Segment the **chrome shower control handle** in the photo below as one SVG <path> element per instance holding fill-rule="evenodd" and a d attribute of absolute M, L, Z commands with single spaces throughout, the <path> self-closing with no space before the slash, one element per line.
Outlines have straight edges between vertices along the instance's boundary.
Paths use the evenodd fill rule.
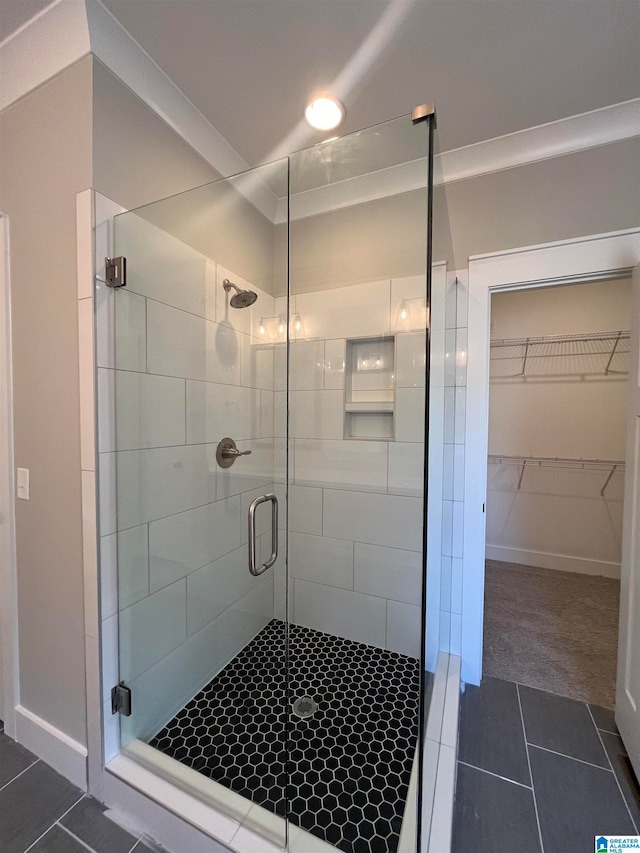
<path fill-rule="evenodd" d="M 251 454 L 252 450 L 243 451 L 239 451 L 236 446 L 235 441 L 229 437 L 225 437 L 218 444 L 216 452 L 216 459 L 219 466 L 223 468 L 229 468 L 239 456 L 246 456 Z"/>
<path fill-rule="evenodd" d="M 223 458 L 236 458 L 242 456 L 251 455 L 252 451 L 248 450 L 241 453 L 237 448 L 229 448 L 225 447 L 222 451 Z"/>

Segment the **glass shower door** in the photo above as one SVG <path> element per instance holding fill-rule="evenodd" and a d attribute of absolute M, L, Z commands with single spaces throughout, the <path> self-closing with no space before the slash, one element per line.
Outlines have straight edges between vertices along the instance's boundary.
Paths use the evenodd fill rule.
<path fill-rule="evenodd" d="M 286 194 L 288 165 L 286 161 L 213 184 L 117 216 L 115 228 L 116 255 L 126 257 L 127 284 L 115 293 L 115 368 L 110 376 L 115 411 L 116 445 L 119 677 L 131 694 L 131 714 L 120 719 L 121 750 L 207 796 L 238 818 L 265 825 L 264 812 L 286 815 L 285 735 L 286 638 L 284 588 L 275 582 L 276 555 L 284 562 L 285 542 L 276 520 L 286 516 L 284 425 L 274 414 L 274 394 L 286 385 L 286 361 L 277 350 L 281 344 L 264 333 L 275 316 L 274 269 L 287 267 L 276 261 L 271 222 L 254 206 L 255 199 Z M 268 833 L 284 846 L 285 822 L 269 822 Z"/>
<path fill-rule="evenodd" d="M 290 265 L 289 442 L 291 455 L 288 569 L 289 663 L 291 699 L 289 849 L 294 853 L 308 853 L 316 838 L 345 852 L 414 853 L 418 850 L 420 755 L 424 679 L 426 474 L 424 449 L 427 435 L 428 373 L 430 119 L 415 123 L 408 116 L 298 152 L 290 157 Z"/>

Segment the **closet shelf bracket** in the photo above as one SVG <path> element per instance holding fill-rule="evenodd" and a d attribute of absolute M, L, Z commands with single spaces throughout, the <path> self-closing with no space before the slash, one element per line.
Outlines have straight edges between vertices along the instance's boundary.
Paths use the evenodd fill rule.
<path fill-rule="evenodd" d="M 620 371 L 614 371 L 610 369 L 610 367 L 622 336 L 624 332 L 620 331 L 617 336 L 613 345 L 611 353 L 605 369 L 605 375 L 609 375 L 611 373 L 620 373 Z"/>
<path fill-rule="evenodd" d="M 526 367 L 529 350 L 529 346 L 530 342 L 528 337 L 525 344 L 524 356 L 523 354 L 523 362 L 521 376 L 524 378 L 526 375 Z"/>
<path fill-rule="evenodd" d="M 600 496 L 604 498 L 606 488 L 611 480 L 618 467 L 619 466 L 614 464 L 600 492 Z"/>
<path fill-rule="evenodd" d="M 625 474 L 625 461 L 615 460 L 573 458 L 518 456 L 496 455 L 491 453 L 488 457 L 488 464 L 498 465 L 517 466 L 519 473 L 516 491 L 522 490 L 525 470 L 532 467 L 539 468 L 547 468 L 576 473 L 583 472 L 600 472 L 607 477 L 599 491 L 599 496 L 604 497 L 607 489 L 615 474 Z"/>

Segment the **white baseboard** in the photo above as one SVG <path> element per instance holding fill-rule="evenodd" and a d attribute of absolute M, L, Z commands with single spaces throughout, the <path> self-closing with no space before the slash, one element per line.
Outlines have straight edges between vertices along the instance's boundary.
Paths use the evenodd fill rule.
<path fill-rule="evenodd" d="M 35 754 L 55 770 L 82 790 L 87 791 L 87 749 L 69 736 L 46 721 L 19 704 L 16 708 L 16 740 Z"/>
<path fill-rule="evenodd" d="M 620 579 L 620 564 L 604 561 L 593 560 L 565 555 L 519 549 L 487 544 L 486 549 L 486 558 L 493 560 L 543 568 Z"/>

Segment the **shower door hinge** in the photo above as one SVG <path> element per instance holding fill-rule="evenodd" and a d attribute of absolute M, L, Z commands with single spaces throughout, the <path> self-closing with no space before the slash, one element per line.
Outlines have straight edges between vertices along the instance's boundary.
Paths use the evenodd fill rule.
<path fill-rule="evenodd" d="M 120 713 L 125 716 L 131 716 L 131 690 L 122 681 L 121 683 L 113 687 L 111 693 L 111 700 L 112 714 Z"/>
<path fill-rule="evenodd" d="M 116 288 L 126 286 L 126 257 L 121 256 L 113 258 L 105 258 L 106 276 L 106 282 L 108 286 Z"/>

